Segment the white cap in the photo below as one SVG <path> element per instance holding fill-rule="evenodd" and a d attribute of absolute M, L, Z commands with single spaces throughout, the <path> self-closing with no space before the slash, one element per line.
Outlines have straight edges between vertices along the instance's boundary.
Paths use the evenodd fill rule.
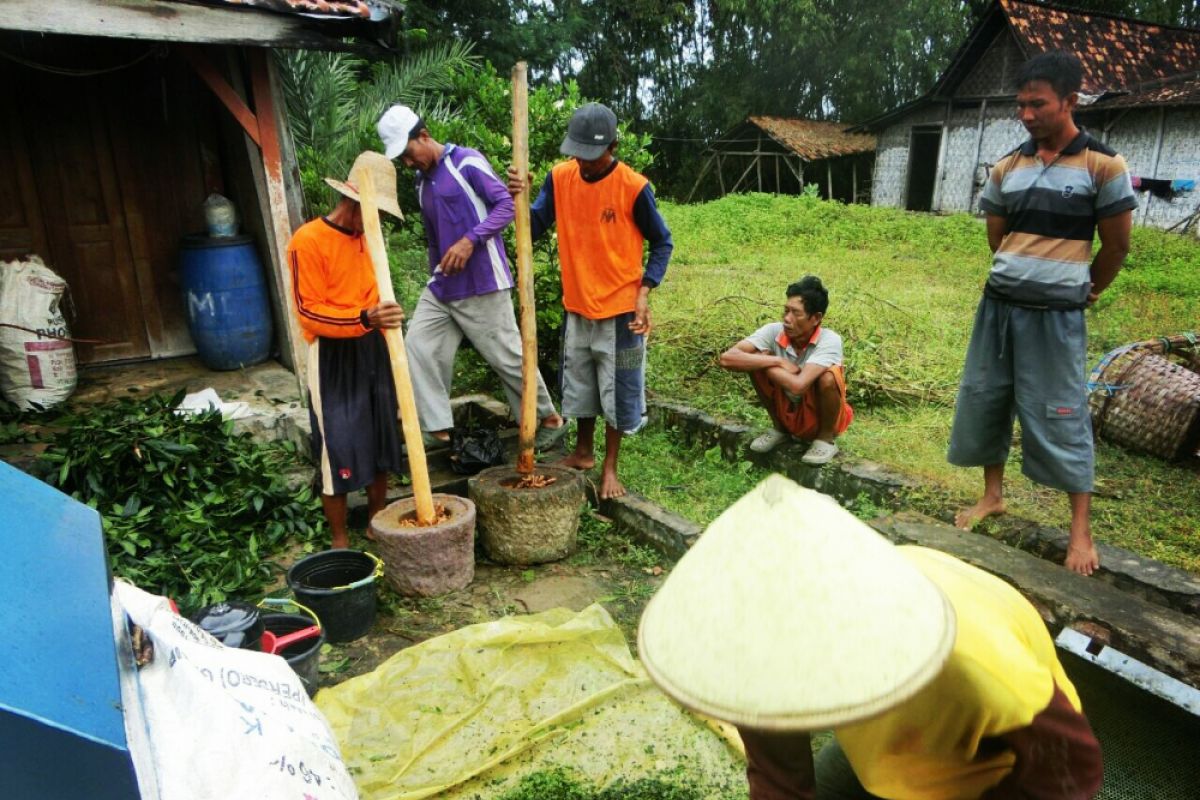
<path fill-rule="evenodd" d="M 409 107 L 402 105 L 393 105 L 382 116 L 377 124 L 377 132 L 385 146 L 385 155 L 390 159 L 396 159 L 407 147 L 408 142 L 413 138 L 414 129 L 420 121 L 420 117 Z"/>

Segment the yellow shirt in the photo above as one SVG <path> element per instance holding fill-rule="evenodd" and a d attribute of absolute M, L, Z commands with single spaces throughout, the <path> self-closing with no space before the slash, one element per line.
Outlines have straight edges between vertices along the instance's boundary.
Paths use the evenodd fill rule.
<path fill-rule="evenodd" d="M 1057 658 L 1053 642 L 1036 610 L 1009 584 L 985 572 L 939 552 L 915 546 L 905 546 L 898 549 L 942 590 L 956 611 L 957 639 L 945 668 L 934 681 L 915 696 L 881 716 L 834 731 L 861 784 L 872 794 L 909 800 L 971 800 L 1000 782 L 1012 770 L 1016 755 L 1008 748 L 980 752 L 980 741 L 1028 726 L 1050 703 L 1056 684 L 1077 712 L 1081 709 L 1079 698 Z"/>

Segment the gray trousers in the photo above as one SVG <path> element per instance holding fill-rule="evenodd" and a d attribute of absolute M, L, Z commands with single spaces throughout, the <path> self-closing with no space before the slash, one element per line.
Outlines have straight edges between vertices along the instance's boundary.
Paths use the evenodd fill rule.
<path fill-rule="evenodd" d="M 1022 472 L 1036 483 L 1071 493 L 1091 492 L 1094 478 L 1094 448 L 1086 388 L 1086 324 L 1083 310 L 1036 310 L 1016 306 L 984 296 L 978 308 L 958 396 L 947 461 L 958 466 L 982 466 L 1006 463 L 1011 444 L 1014 417 L 1020 419 L 1022 431 Z"/>
<path fill-rule="evenodd" d="M 405 343 L 421 429 L 425 431 L 439 431 L 454 428 L 454 422 L 450 406 L 450 395 L 455 355 L 464 335 L 501 380 L 512 412 L 519 422 L 522 390 L 522 347 L 509 289 L 442 304 L 427 287 L 422 293 L 407 328 Z M 555 409 L 539 371 L 537 378 L 537 411 L 539 420 L 555 414 Z"/>

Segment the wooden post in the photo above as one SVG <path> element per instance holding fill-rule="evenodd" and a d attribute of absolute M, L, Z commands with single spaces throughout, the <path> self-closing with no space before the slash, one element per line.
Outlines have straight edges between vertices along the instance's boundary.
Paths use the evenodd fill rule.
<path fill-rule="evenodd" d="M 758 192 L 763 193 L 762 160 L 762 138 L 761 133 L 758 136 L 755 159 L 757 168 L 757 172 Z"/>
<path fill-rule="evenodd" d="M 780 171 L 780 155 L 777 154 L 774 160 L 775 172 L 775 194 L 781 194 Z"/>
<path fill-rule="evenodd" d="M 1160 109 L 1152 167 L 1150 173 L 1150 178 L 1157 178 L 1163 146 L 1166 107 L 1162 105 Z M 1145 226 L 1148 221 L 1150 209 L 1154 197 L 1152 193 L 1147 192 L 1145 205 L 1142 210 L 1141 224 Z"/>
<path fill-rule="evenodd" d="M 435 513 L 424 447 L 414 397 L 402 331 L 398 328 L 388 328 L 383 331 L 387 343 L 402 425 L 412 483 L 417 522 L 421 527 L 434 524 Z M 364 236 L 375 272 L 381 302 L 396 302 L 380 222 L 374 180 L 369 169 L 363 169 L 350 176 L 358 188 L 363 222 Z"/>
<path fill-rule="evenodd" d="M 704 164 L 692 188 L 684 202 L 689 204 L 710 167 L 711 168 L 716 157 L 715 152 Z"/>
<path fill-rule="evenodd" d="M 852 190 L 851 203 L 857 203 L 857 156 L 851 156 L 852 170 Z"/>
<path fill-rule="evenodd" d="M 832 159 L 826 159 L 827 169 L 827 200 L 833 200 L 832 172 Z"/>
<path fill-rule="evenodd" d="M 283 295 L 283 309 L 291 309 L 290 299 L 293 294 L 292 275 L 287 263 L 286 248 L 293 232 L 288 208 L 279 131 L 277 127 L 275 101 L 278 89 L 277 80 L 270 67 L 269 52 L 259 48 L 247 48 L 246 56 L 250 66 L 252 89 L 270 213 L 269 224 L 274 246 L 268 249 L 272 252 L 278 286 Z M 307 347 L 295 313 L 286 313 L 286 319 L 278 321 L 285 327 L 285 342 L 300 389 L 301 397 L 307 397 Z"/>
<path fill-rule="evenodd" d="M 723 175 L 723 160 L 719 153 L 716 155 L 717 161 L 717 167 L 719 183 L 721 192 L 721 196 L 725 196 L 727 193 Z"/>
<path fill-rule="evenodd" d="M 522 345 L 522 392 L 519 434 L 519 451 L 516 469 L 519 474 L 528 475 L 534 471 L 534 455 L 537 421 L 537 345 L 529 193 L 526 188 L 515 196 L 515 239 L 520 307 L 520 326 Z M 528 143 L 528 107 L 527 64 L 521 60 L 512 69 L 512 128 L 513 164 L 526 187 L 529 162 Z"/>

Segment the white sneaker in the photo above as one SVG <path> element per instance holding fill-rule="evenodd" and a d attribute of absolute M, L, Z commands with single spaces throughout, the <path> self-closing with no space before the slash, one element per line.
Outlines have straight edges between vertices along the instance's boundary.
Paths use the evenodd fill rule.
<path fill-rule="evenodd" d="M 757 437 L 750 443 L 749 448 L 751 452 L 763 454 L 769 452 L 790 438 L 789 434 L 775 429 L 771 429 Z"/>
<path fill-rule="evenodd" d="M 803 463 L 811 465 L 819 465 L 828 463 L 840 451 L 836 444 L 817 439 L 812 444 L 808 450 L 802 458 Z"/>

